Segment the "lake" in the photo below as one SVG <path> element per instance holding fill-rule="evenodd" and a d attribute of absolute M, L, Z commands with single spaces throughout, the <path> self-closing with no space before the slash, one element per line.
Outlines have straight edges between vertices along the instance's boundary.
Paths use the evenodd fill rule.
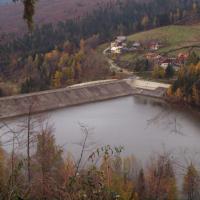
<path fill-rule="evenodd" d="M 129 96 L 112 100 L 88 104 L 63 109 L 47 113 L 50 117 L 49 124 L 53 124 L 57 143 L 62 146 L 67 151 L 69 151 L 79 155 L 80 148 L 77 144 L 83 139 L 83 134 L 81 131 L 80 124 L 86 126 L 90 129 L 90 136 L 88 142 L 93 148 L 100 147 L 107 144 L 114 146 L 122 145 L 125 149 L 123 154 L 128 155 L 134 154 L 139 160 L 147 160 L 152 154 L 166 151 L 170 151 L 175 156 L 183 160 L 184 156 L 189 156 L 193 159 L 199 160 L 200 150 L 200 121 L 199 117 L 191 112 L 185 110 L 173 108 L 170 106 L 157 100 L 154 100 L 149 98 Z"/>
<path fill-rule="evenodd" d="M 200 152 L 200 119 L 197 117 L 186 111 L 174 110 L 169 106 L 154 100 L 137 97 L 127 97 L 103 102 L 84 105 L 65 109 L 54 112 L 51 115 L 51 120 L 55 125 L 57 142 L 64 145 L 66 142 L 66 148 L 72 148 L 71 144 L 79 141 L 81 136 L 80 126 L 79 123 L 84 124 L 92 129 L 92 139 L 100 146 L 105 144 L 116 145 L 124 145 L 126 154 L 133 154 L 142 159 L 149 157 L 150 154 L 154 152 L 159 152 L 164 149 L 176 152 L 189 151 L 192 153 Z"/>

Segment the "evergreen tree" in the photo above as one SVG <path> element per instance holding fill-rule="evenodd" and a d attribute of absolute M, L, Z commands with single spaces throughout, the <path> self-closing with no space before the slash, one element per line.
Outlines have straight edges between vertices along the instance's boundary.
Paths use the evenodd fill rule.
<path fill-rule="evenodd" d="M 166 78 L 172 78 L 174 75 L 174 70 L 172 65 L 170 64 L 169 64 L 165 71 L 165 74 Z"/>
<path fill-rule="evenodd" d="M 33 92 L 36 90 L 34 89 L 36 85 L 35 84 L 34 80 L 30 77 L 28 78 L 26 78 L 25 82 L 22 83 L 21 88 L 21 93 L 28 93 Z"/>

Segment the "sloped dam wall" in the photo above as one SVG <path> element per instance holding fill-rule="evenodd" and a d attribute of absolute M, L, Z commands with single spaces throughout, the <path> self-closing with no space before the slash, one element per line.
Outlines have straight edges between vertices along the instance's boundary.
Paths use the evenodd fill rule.
<path fill-rule="evenodd" d="M 88 84 L 84 85 L 69 87 L 61 89 L 47 91 L 15 96 L 0 98 L 0 119 L 8 118 L 25 115 L 31 111 L 31 113 L 36 113 L 43 112 L 66 107 L 78 105 L 86 103 L 94 102 L 99 101 L 106 100 L 119 97 L 126 96 L 133 94 L 133 89 L 126 81 L 122 80 L 118 81 L 119 80 L 110 80 L 112 81 L 101 82 Z"/>

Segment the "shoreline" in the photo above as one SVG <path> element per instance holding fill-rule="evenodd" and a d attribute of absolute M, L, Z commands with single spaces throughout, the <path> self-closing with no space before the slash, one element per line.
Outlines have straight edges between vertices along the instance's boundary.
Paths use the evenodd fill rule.
<path fill-rule="evenodd" d="M 160 102 L 164 103 L 168 105 L 169 104 L 164 98 L 160 97 L 161 98 L 157 97 L 148 95 L 140 94 L 129 94 L 131 95 L 127 95 L 115 97 L 103 100 L 97 100 L 89 102 L 82 103 L 78 104 L 71 105 L 69 106 L 65 106 L 51 109 L 44 111 L 33 112 L 32 115 L 36 115 L 45 114 L 47 112 L 51 112 L 64 109 L 67 108 L 71 108 L 75 107 L 89 104 L 98 103 L 106 101 L 110 101 L 122 98 L 131 97 L 131 96 L 136 97 L 145 97 L 149 99 L 156 100 Z M 1 118 L 0 116 L 0 121 L 9 120 L 15 119 L 15 118 L 27 116 L 27 114 L 21 114 L 21 115 L 6 117 L 5 118 L 3 117 Z"/>
<path fill-rule="evenodd" d="M 169 98 L 165 97 L 165 102 L 171 105 L 171 106 L 175 106 L 180 109 L 183 109 L 188 110 L 199 117 L 200 117 L 200 107 L 188 104 L 189 103 L 172 100 L 170 99 L 172 98 Z"/>
<path fill-rule="evenodd" d="M 130 80 L 106 80 L 104 81 L 99 81 L 71 86 L 64 88 L 33 93 L 27 94 L 5 97 L 0 98 L 0 120 L 13 119 L 11 118 L 21 117 L 26 115 L 30 112 L 33 114 L 37 114 L 64 108 L 104 101 L 129 96 L 139 96 L 148 97 L 161 100 L 166 102 L 164 94 L 167 88 L 161 88 L 159 87 L 153 90 L 141 88 L 134 87 Z"/>
<path fill-rule="evenodd" d="M 161 102 L 179 109 L 183 109 L 188 110 L 193 114 L 198 115 L 196 116 L 200 117 L 200 110 L 195 110 L 193 106 L 187 105 L 181 104 L 181 105 L 177 103 L 174 103 L 167 98 L 165 97 L 157 97 L 152 95 L 148 95 L 139 93 L 134 93 L 132 94 L 126 95 L 114 97 L 108 99 L 89 101 L 91 102 L 80 103 L 68 106 L 59 107 L 50 109 L 43 111 L 34 112 L 32 113 L 33 115 L 42 114 L 47 112 L 51 112 L 62 109 L 74 107 L 85 105 L 92 103 L 96 103 L 100 102 L 109 101 L 125 97 L 131 97 L 129 96 L 138 97 L 145 97 L 149 99 L 155 100 L 159 100 Z M 3 117 L 0 117 L 0 120 L 11 120 L 19 117 L 23 117 L 27 115 L 28 114 L 21 114 L 19 115 Z"/>
<path fill-rule="evenodd" d="M 112 80 L 104 80 L 85 83 L 52 90 L 49 90 L 26 94 L 23 94 L 5 97 L 0 98 L 0 120 L 14 119 L 13 118 L 26 116 L 30 111 L 29 106 L 35 107 L 31 111 L 32 114 L 39 114 L 43 113 L 76 106 L 98 102 L 99 102 L 130 96 L 151 98 L 155 100 L 159 100 L 165 103 L 180 109 L 185 109 L 200 117 L 200 108 L 196 109 L 192 106 L 187 104 L 181 104 L 172 100 L 166 96 L 166 88 L 158 87 L 154 89 L 135 87 L 133 83 L 126 79 L 122 80 L 110 79 Z"/>

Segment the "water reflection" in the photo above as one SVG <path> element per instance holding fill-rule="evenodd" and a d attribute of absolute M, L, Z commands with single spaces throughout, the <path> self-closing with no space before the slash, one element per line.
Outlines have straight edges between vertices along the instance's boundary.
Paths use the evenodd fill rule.
<path fill-rule="evenodd" d="M 92 129 L 92 135 L 89 141 L 96 147 L 108 144 L 115 146 L 123 145 L 126 149 L 124 154 L 129 155 L 133 154 L 142 161 L 148 159 L 151 154 L 162 151 L 163 147 L 168 151 L 173 151 L 175 156 L 179 157 L 188 152 L 197 155 L 200 151 L 200 147 L 199 143 L 200 139 L 200 119 L 195 115 L 192 112 L 172 107 L 165 103 L 159 100 L 154 100 L 149 98 L 135 97 L 126 97 L 107 101 L 83 105 L 59 110 L 50 113 L 49 124 L 54 124 L 55 135 L 58 143 L 67 151 L 73 152 L 75 155 L 80 153 L 80 147 L 76 144 L 81 142 L 82 134 L 79 124 L 83 124 Z"/>

